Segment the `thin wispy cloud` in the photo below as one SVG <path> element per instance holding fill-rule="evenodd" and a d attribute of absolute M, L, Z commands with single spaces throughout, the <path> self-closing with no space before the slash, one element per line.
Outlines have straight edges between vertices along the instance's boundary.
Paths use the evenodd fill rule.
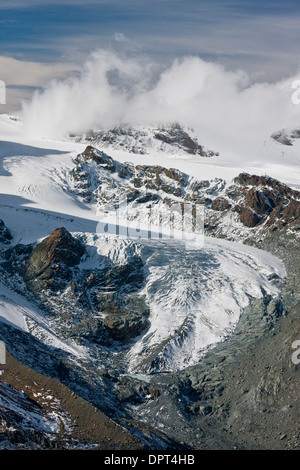
<path fill-rule="evenodd" d="M 11 9 L 25 9 L 37 6 L 46 5 L 65 5 L 69 6 L 76 5 L 80 5 L 83 3 L 79 0 L 26 0 L 26 4 L 23 0 L 3 0 L 0 4 L 0 9 L 6 10 Z M 86 0 L 84 3 L 90 5 L 107 4 L 115 0 Z"/>

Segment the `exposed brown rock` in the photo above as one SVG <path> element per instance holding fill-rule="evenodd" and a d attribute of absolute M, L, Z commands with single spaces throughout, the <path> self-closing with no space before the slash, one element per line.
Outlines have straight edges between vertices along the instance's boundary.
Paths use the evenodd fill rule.
<path fill-rule="evenodd" d="M 59 272 L 62 268 L 76 266 L 79 262 L 85 250 L 82 244 L 74 239 L 70 233 L 64 228 L 59 228 L 54 231 L 40 243 L 36 245 L 29 258 L 28 265 L 25 274 L 26 280 L 31 280 L 35 278 L 46 281 L 52 279 L 55 273 Z"/>
<path fill-rule="evenodd" d="M 23 438 L 30 450 L 30 439 L 33 435 L 38 441 L 40 446 L 45 450 L 47 443 L 52 444 L 49 448 L 64 449 L 76 448 L 77 444 L 82 445 L 93 444 L 96 449 L 119 450 L 136 450 L 143 449 L 144 445 L 141 440 L 126 429 L 113 421 L 101 411 L 59 381 L 41 374 L 17 361 L 11 354 L 7 352 L 7 365 L 0 365 L 2 375 L 0 380 L 21 391 L 25 391 L 24 397 L 28 402 L 42 410 L 41 417 L 53 412 L 53 408 L 59 408 L 59 411 L 67 415 L 71 423 L 70 429 L 65 429 L 63 421 L 59 432 L 52 433 L 51 437 L 44 435 L 37 428 L 36 435 L 23 430 Z M 18 422 L 15 422 L 11 432 L 7 432 L 7 438 L 12 441 L 20 442 L 20 434 Z M 6 437 L 2 434 L 2 439 Z"/>
<path fill-rule="evenodd" d="M 300 201 L 292 199 L 285 207 L 283 210 L 282 214 L 283 218 L 287 221 L 298 221 L 299 224 L 300 218 Z"/>
<path fill-rule="evenodd" d="M 172 168 L 170 169 L 165 169 L 164 172 L 167 177 L 174 180 L 178 182 L 181 182 L 183 180 L 183 176 L 181 172 L 179 170 Z"/>
<path fill-rule="evenodd" d="M 83 157 L 85 161 L 91 160 L 95 161 L 98 165 L 103 165 L 108 170 L 112 172 L 116 171 L 116 168 L 113 162 L 113 159 L 104 153 L 98 150 L 91 146 L 87 146 L 85 150 L 82 154 Z"/>
<path fill-rule="evenodd" d="M 251 188 L 248 192 L 246 198 L 245 205 L 260 215 L 266 215 L 270 213 L 273 209 L 272 205 L 270 201 L 264 193 L 253 188 Z"/>
<path fill-rule="evenodd" d="M 265 176 L 250 175 L 242 172 L 235 181 L 247 190 L 245 195 L 242 191 L 241 195 L 243 202 L 239 201 L 233 210 L 240 213 L 240 219 L 243 224 L 248 227 L 253 227 L 266 221 L 267 226 L 272 227 L 272 231 L 285 228 L 300 229 L 300 192 L 292 189 L 288 186 L 272 178 Z M 247 186 L 251 186 L 248 190 Z"/>
<path fill-rule="evenodd" d="M 290 197 L 293 193 L 293 190 L 291 188 L 277 180 L 268 176 L 264 176 L 250 175 L 246 173 L 240 173 L 237 178 L 237 183 L 246 186 L 255 186 L 257 187 L 262 186 L 271 188 L 279 192 L 281 196 L 290 195 Z"/>
<path fill-rule="evenodd" d="M 211 206 L 213 210 L 223 211 L 227 210 L 232 206 L 226 198 L 218 197 L 214 199 Z"/>
<path fill-rule="evenodd" d="M 241 212 L 240 215 L 240 219 L 243 224 L 247 227 L 254 227 L 261 221 L 261 217 L 250 208 L 248 207 L 244 207 Z"/>
<path fill-rule="evenodd" d="M 110 338 L 117 341 L 126 342 L 139 334 L 146 328 L 147 324 L 147 316 L 143 315 L 133 314 L 127 313 L 118 308 L 119 312 L 110 312 L 106 317 L 103 322 L 103 326 Z"/>
<path fill-rule="evenodd" d="M 190 154 L 195 155 L 199 155 L 203 157 L 210 157 L 219 154 L 209 150 L 204 150 L 203 146 L 198 143 L 197 139 L 193 139 L 187 132 L 185 132 L 179 124 L 175 123 L 168 129 L 162 127 L 158 131 L 154 133 L 154 138 L 165 143 L 179 148 Z"/>
<path fill-rule="evenodd" d="M 290 228 L 298 230 L 300 229 L 300 201 L 293 199 L 289 201 L 285 201 L 280 205 L 275 208 L 271 214 L 267 223 L 268 226 L 273 226 L 271 225 L 276 224 L 277 228 Z"/>

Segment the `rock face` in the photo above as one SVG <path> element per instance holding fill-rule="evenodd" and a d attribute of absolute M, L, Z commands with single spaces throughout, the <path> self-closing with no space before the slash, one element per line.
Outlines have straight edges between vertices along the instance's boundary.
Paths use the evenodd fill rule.
<path fill-rule="evenodd" d="M 228 210 L 231 206 L 231 205 L 228 200 L 228 199 L 222 197 L 218 197 L 214 199 L 211 205 L 211 207 L 213 210 L 220 211 L 224 211 Z"/>
<path fill-rule="evenodd" d="M 182 185 L 184 185 L 184 174 L 177 170 L 173 169 L 166 169 L 162 167 L 158 166 L 137 165 L 135 168 L 135 174 L 133 180 L 133 185 L 137 188 L 142 188 L 147 190 L 156 192 L 161 191 L 168 194 L 172 194 L 178 197 L 182 196 Z"/>
<path fill-rule="evenodd" d="M 203 146 L 199 145 L 196 139 L 194 139 L 185 131 L 182 128 L 178 123 L 174 123 L 171 127 L 162 127 L 157 131 L 154 134 L 155 139 L 159 140 L 168 144 L 182 149 L 187 153 L 194 155 L 199 155 L 203 157 L 210 157 L 218 154 L 212 151 L 208 151 L 204 150 Z"/>
<path fill-rule="evenodd" d="M 42 303 L 56 322 L 59 333 L 65 337 L 76 337 L 79 341 L 86 340 L 96 343 L 109 345 L 114 341 L 125 343 L 129 341 L 147 327 L 148 323 L 149 308 L 143 296 L 136 293 L 144 283 L 143 264 L 138 254 L 123 264 L 113 264 L 109 258 L 101 257 L 103 267 L 99 260 L 99 267 L 87 268 L 80 268 L 79 264 L 82 258 L 86 254 L 86 246 L 71 235 L 64 227 L 55 230 L 41 242 L 34 247 L 30 245 L 19 245 L 5 250 L 4 261 L 1 265 L 10 276 L 20 275 L 25 282 L 27 287 Z"/>
<path fill-rule="evenodd" d="M 12 239 L 13 238 L 10 232 L 6 226 L 5 225 L 3 221 L 4 220 L 0 220 L 0 243 L 4 243 L 5 244 L 9 243 Z"/>
<path fill-rule="evenodd" d="M 129 432 L 106 416 L 92 404 L 85 400 L 61 382 L 49 377 L 50 374 L 42 375 L 31 367 L 27 367 L 8 353 L 6 366 L 0 365 L 1 374 L 0 391 L 0 450 L 70 450 L 121 449 L 125 450 L 134 449 L 143 449 L 144 445 L 140 438 L 135 437 Z"/>
<path fill-rule="evenodd" d="M 58 228 L 40 243 L 36 245 L 29 258 L 25 274 L 25 279 L 33 285 L 32 280 L 39 284 L 44 284 L 45 287 L 54 286 L 55 276 L 68 280 L 71 276 L 71 272 L 69 268 L 77 265 L 85 250 L 82 244 L 73 238 L 71 234 L 64 228 Z"/>
<path fill-rule="evenodd" d="M 149 313 L 147 310 L 140 314 L 136 313 L 136 314 L 127 312 L 122 310 L 119 315 L 113 314 L 108 314 L 103 323 L 103 325 L 108 336 L 114 340 L 124 342 L 128 342 L 132 338 L 136 336 L 142 332 L 146 328 L 148 323 L 147 318 Z"/>
<path fill-rule="evenodd" d="M 273 230 L 280 228 L 285 230 L 290 229 L 297 231 L 300 230 L 300 192 L 292 189 L 280 182 L 272 178 L 264 176 L 249 175 L 242 172 L 235 181 L 240 185 L 241 191 L 241 196 L 238 205 L 233 209 L 240 213 L 240 219 L 243 224 L 248 227 L 254 227 L 264 223 Z"/>

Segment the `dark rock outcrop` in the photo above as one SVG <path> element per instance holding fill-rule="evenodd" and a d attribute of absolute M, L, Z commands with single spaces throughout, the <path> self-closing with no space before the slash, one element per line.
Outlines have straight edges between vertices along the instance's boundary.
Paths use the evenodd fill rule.
<path fill-rule="evenodd" d="M 261 216 L 260 216 L 249 207 L 243 207 L 240 212 L 240 221 L 247 227 L 254 227 L 259 224 L 261 220 Z"/>
<path fill-rule="evenodd" d="M 229 209 L 231 206 L 231 205 L 228 200 L 228 199 L 222 197 L 218 197 L 213 200 L 211 207 L 214 210 L 221 211 L 225 211 Z"/>
<path fill-rule="evenodd" d="M 300 192 L 292 189 L 288 186 L 272 178 L 265 176 L 250 175 L 242 172 L 235 180 L 241 187 L 239 195 L 240 199 L 238 205 L 233 209 L 240 214 L 240 220 L 246 227 L 254 227 L 263 223 L 273 231 L 278 228 L 282 229 L 286 229 L 290 228 L 297 231 L 300 229 Z"/>
<path fill-rule="evenodd" d="M 64 228 L 59 228 L 54 231 L 40 243 L 37 244 L 30 255 L 24 276 L 26 281 L 33 287 L 37 282 L 40 287 L 49 287 L 54 284 L 55 277 L 66 280 L 70 279 L 71 275 L 70 268 L 76 266 L 80 261 L 81 256 L 85 253 L 85 247 L 79 242 Z"/>
<path fill-rule="evenodd" d="M 172 146 L 177 147 L 192 155 L 199 155 L 203 157 L 211 157 L 218 154 L 212 151 L 204 150 L 203 146 L 202 146 L 185 131 L 183 129 L 178 123 L 174 123 L 171 127 L 162 127 L 154 133 L 154 138 Z"/>
<path fill-rule="evenodd" d="M 132 338 L 136 336 L 142 332 L 148 325 L 148 320 L 149 310 L 141 314 L 136 314 L 124 311 L 121 311 L 121 315 L 109 315 L 103 320 L 102 324 L 106 333 L 108 334 L 108 337 L 114 340 L 124 342 L 128 342 Z"/>
<path fill-rule="evenodd" d="M 4 220 L 0 220 L 0 243 L 4 243 L 5 244 L 9 243 L 12 239 L 13 238 L 10 232 L 6 226 L 5 225 L 3 221 Z"/>
<path fill-rule="evenodd" d="M 116 167 L 114 164 L 113 159 L 103 152 L 97 150 L 93 147 L 88 145 L 82 155 L 85 161 L 93 160 L 96 164 L 105 166 L 106 169 L 111 172 L 115 172 L 116 171 Z"/>
<path fill-rule="evenodd" d="M 1 266 L 9 276 L 14 277 L 18 274 L 27 287 L 39 300 L 45 307 L 50 315 L 58 321 L 59 332 L 64 336 L 76 338 L 80 341 L 85 340 L 110 346 L 114 340 L 125 343 L 145 329 L 148 325 L 149 308 L 143 295 L 136 294 L 144 282 L 143 263 L 139 256 L 134 257 L 124 264 L 114 264 L 89 270 L 81 269 L 78 265 L 83 255 L 87 253 L 84 245 L 73 237 L 65 228 L 58 228 L 35 246 L 31 245 L 17 245 L 6 250 Z"/>

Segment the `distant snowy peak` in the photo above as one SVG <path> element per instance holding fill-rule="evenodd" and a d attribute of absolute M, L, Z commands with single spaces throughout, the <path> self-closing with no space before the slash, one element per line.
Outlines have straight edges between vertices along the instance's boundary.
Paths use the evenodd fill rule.
<path fill-rule="evenodd" d="M 172 124 L 153 126 L 139 126 L 119 125 L 109 130 L 93 130 L 82 136 L 70 135 L 71 138 L 104 148 L 112 148 L 122 150 L 136 154 L 146 155 L 153 151 L 166 153 L 168 154 L 183 153 L 205 157 L 219 156 L 219 153 L 212 150 L 208 150 L 198 143 L 197 137 L 193 135 L 193 130 L 188 128 L 183 128 L 179 123 L 170 123 Z"/>
<path fill-rule="evenodd" d="M 273 133 L 271 136 L 274 140 L 284 145 L 291 146 L 294 144 L 295 139 L 299 139 L 300 137 L 300 128 L 297 128 L 293 129 L 283 129 Z"/>

